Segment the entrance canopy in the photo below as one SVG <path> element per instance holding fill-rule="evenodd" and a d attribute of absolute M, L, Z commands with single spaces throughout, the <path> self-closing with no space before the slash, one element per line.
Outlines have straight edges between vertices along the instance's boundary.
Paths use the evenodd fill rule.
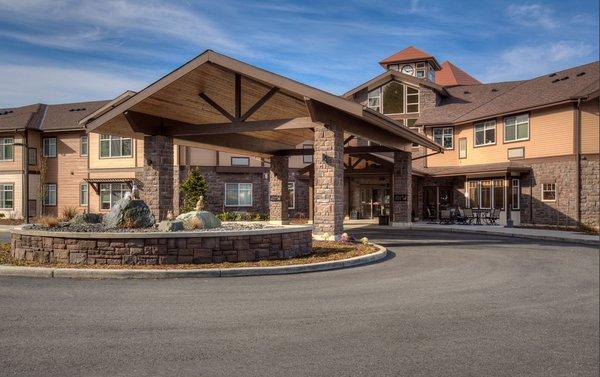
<path fill-rule="evenodd" d="M 314 123 L 335 125 L 343 128 L 344 133 L 368 139 L 393 150 L 404 150 L 410 147 L 409 143 L 416 143 L 438 152 L 443 152 L 442 148 L 426 137 L 413 131 L 399 123 L 362 105 L 208 50 L 197 57 L 137 93 L 127 92 L 82 121 L 86 124 L 87 131 L 133 137 L 160 135 L 171 136 L 176 144 L 264 157 L 292 154 L 297 145 L 314 138 Z"/>

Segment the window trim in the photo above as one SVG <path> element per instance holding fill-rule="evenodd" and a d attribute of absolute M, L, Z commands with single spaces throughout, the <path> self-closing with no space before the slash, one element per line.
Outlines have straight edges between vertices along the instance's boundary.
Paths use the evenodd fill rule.
<path fill-rule="evenodd" d="M 228 183 L 224 183 L 224 207 L 252 207 L 253 205 L 253 183 L 249 182 L 232 182 Z M 246 184 L 250 185 L 250 204 L 244 204 L 240 205 L 239 202 L 239 191 L 240 193 L 239 185 L 241 184 Z M 227 204 L 227 186 L 230 185 L 237 185 L 237 204 L 233 205 L 231 204 Z"/>
<path fill-rule="evenodd" d="M 80 137 L 79 150 L 79 155 L 82 157 L 87 157 L 89 153 L 89 139 L 88 135 L 83 135 Z M 84 138 L 86 140 L 85 143 L 86 147 L 85 149 L 85 153 L 83 153 L 83 149 L 84 141 L 83 143 Z"/>
<path fill-rule="evenodd" d="M 37 148 L 33 147 L 29 147 L 27 148 L 28 158 L 28 165 L 31 166 L 36 166 L 38 162 L 38 157 Z M 35 161 L 33 164 L 32 161 L 30 154 L 31 150 L 35 152 L 34 157 L 35 155 Z"/>
<path fill-rule="evenodd" d="M 127 183 L 125 182 L 112 182 L 110 183 L 101 183 L 98 185 L 98 189 L 99 211 L 102 212 L 106 212 L 111 210 L 114 204 L 112 200 L 112 194 L 113 188 L 112 188 L 114 184 L 127 185 Z M 109 208 L 102 208 L 102 185 L 108 185 L 110 186 L 109 195 Z M 89 187 L 88 189 L 88 202 L 89 200 Z M 129 190 L 124 190 L 127 191 Z"/>
<path fill-rule="evenodd" d="M 367 107 L 382 114 L 389 115 L 418 114 L 420 113 L 420 92 L 419 88 L 401 81 L 395 80 L 391 80 L 386 83 L 381 85 L 378 87 L 368 91 L 367 94 L 367 98 L 366 107 Z M 402 100 L 403 104 L 403 112 L 389 113 L 385 113 L 384 102 L 383 98 L 385 87 L 393 83 L 403 86 L 403 96 Z M 369 101 L 370 98 L 378 98 L 378 106 L 370 106 Z M 416 102 L 411 104 L 407 103 L 409 94 L 411 96 L 416 96 L 417 100 Z M 415 104 L 417 107 L 417 112 L 408 112 L 408 105 L 414 106 Z M 416 90 L 416 93 L 408 94 L 408 88 Z M 376 90 L 378 92 L 376 96 L 370 97 Z"/>
<path fill-rule="evenodd" d="M 88 183 L 84 181 L 85 182 L 81 182 L 79 186 L 79 206 L 83 207 L 88 206 L 89 202 L 89 185 Z M 83 194 L 82 188 L 85 187 L 85 203 L 82 202 L 83 195 L 82 197 L 82 193 Z"/>
<path fill-rule="evenodd" d="M 313 155 L 309 155 L 303 154 L 303 163 L 308 164 L 312 164 L 314 161 L 314 157 Z M 312 149 L 314 145 L 310 144 L 303 144 L 302 148 L 305 149 Z M 309 158 L 309 161 L 307 161 L 307 158 Z"/>
<path fill-rule="evenodd" d="M 48 183 L 44 184 L 45 187 L 44 192 L 43 205 L 47 207 L 56 207 L 58 202 L 58 191 L 57 184 L 55 183 Z M 54 203 L 49 203 L 48 201 L 49 197 L 48 192 L 49 194 L 49 189 L 50 185 L 54 187 Z"/>
<path fill-rule="evenodd" d="M 11 186 L 12 188 L 12 197 L 13 195 L 12 202 L 12 206 L 10 207 L 5 207 L 3 206 L 4 204 L 2 200 L 0 200 L 0 211 L 14 210 L 15 208 L 15 183 L 13 182 L 1 182 L 0 185 L 5 186 Z M 2 189 L 4 190 L 0 190 L 0 191 L 4 192 L 6 190 Z"/>
<path fill-rule="evenodd" d="M 544 202 L 556 202 L 557 200 L 557 191 L 556 182 L 547 182 L 541 184 L 541 201 Z M 554 192 L 554 199 L 545 199 L 544 197 L 544 193 L 546 192 Z M 553 185 L 555 189 L 551 190 L 546 190 L 545 187 L 547 185 Z"/>
<path fill-rule="evenodd" d="M 475 123 L 474 122 L 473 129 L 473 147 L 476 148 L 489 146 L 496 145 L 497 143 L 497 123 L 495 119 L 491 120 L 483 121 Z M 492 143 L 485 143 L 485 132 L 488 130 L 486 127 L 489 123 L 493 123 L 494 137 L 494 142 Z M 483 126 L 484 140 L 483 144 L 477 144 L 477 127 L 479 126 Z"/>
<path fill-rule="evenodd" d="M 524 159 L 525 157 L 525 148 L 526 147 L 522 146 L 521 147 L 507 148 L 507 159 L 510 160 L 515 160 Z M 511 157 L 510 155 L 510 151 L 517 150 L 519 150 L 520 148 L 523 152 L 521 157 Z"/>
<path fill-rule="evenodd" d="M 241 156 L 231 156 L 230 159 L 230 165 L 233 166 L 237 166 L 246 167 L 250 166 L 250 159 L 249 157 Z M 237 159 L 244 160 L 248 163 L 244 164 L 234 164 L 234 159 Z"/>
<path fill-rule="evenodd" d="M 1 138 L 0 139 L 0 148 L 2 148 L 2 152 L 0 154 L 0 162 L 8 162 L 15 161 L 14 150 L 14 137 L 3 137 Z M 4 158 L 4 149 L 6 146 L 10 146 L 12 151 L 11 153 L 12 157 L 10 158 Z M 10 140 L 12 141 L 8 143 L 4 143 L 5 140 Z"/>
<path fill-rule="evenodd" d="M 508 192 L 508 187 L 506 183 L 504 178 L 494 177 L 490 178 L 485 178 L 469 180 L 466 181 L 466 208 L 472 208 L 485 210 L 498 209 L 501 211 L 506 211 L 506 203 Z M 483 194 L 483 181 L 490 182 L 490 207 L 481 207 L 482 201 L 481 201 Z M 495 197 L 495 192 L 496 185 L 493 183 L 496 181 L 502 181 L 503 204 L 501 208 L 496 208 Z M 478 196 L 476 200 L 477 207 L 474 207 L 471 205 L 470 186 L 473 183 Z"/>
<path fill-rule="evenodd" d="M 442 130 L 447 129 L 451 129 L 452 131 L 451 135 L 452 139 L 452 146 L 453 147 L 449 148 L 444 147 L 443 142 L 443 133 L 442 136 L 442 142 L 441 146 L 446 150 L 454 150 L 455 145 L 454 140 L 454 127 L 450 126 L 446 126 L 444 127 L 436 127 L 432 128 L 432 138 L 434 141 L 435 143 L 435 130 L 441 129 Z"/>
<path fill-rule="evenodd" d="M 462 137 L 458 139 L 458 158 L 461 159 L 467 159 L 468 155 L 468 150 L 467 139 L 466 137 Z M 463 142 L 464 140 L 464 157 L 461 157 L 461 150 L 462 152 L 461 142 Z"/>
<path fill-rule="evenodd" d="M 511 184 L 511 202 L 512 210 L 519 210 L 520 212 L 520 193 L 521 195 L 520 186 L 520 179 L 516 178 L 513 178 Z M 515 187 L 517 190 L 517 205 L 515 208 L 515 199 L 514 201 Z"/>
<path fill-rule="evenodd" d="M 42 139 L 42 156 L 46 158 L 56 158 L 58 153 L 57 146 L 58 146 L 58 142 L 56 137 L 47 137 Z M 49 140 L 54 140 L 54 155 L 46 154 L 46 152 L 45 143 L 51 141 Z M 48 151 L 50 151 L 50 149 L 48 146 Z"/>
<path fill-rule="evenodd" d="M 99 159 L 113 159 L 128 158 L 132 158 L 134 154 L 135 145 L 134 143 L 134 139 L 132 138 L 121 137 L 117 135 L 106 134 L 101 134 L 99 140 L 99 146 L 98 151 Z M 131 140 L 131 153 L 128 155 L 112 156 L 112 137 L 118 137 L 124 140 Z M 109 156 L 102 156 L 102 141 L 107 139 L 102 139 L 104 135 L 109 136 Z"/>
<path fill-rule="evenodd" d="M 505 144 L 519 142 L 526 141 L 530 140 L 531 134 L 531 123 L 530 114 L 528 113 L 521 113 L 523 114 L 518 114 L 509 116 L 505 116 L 503 119 L 503 143 Z M 507 140 L 506 135 L 507 127 L 506 120 L 510 118 L 516 118 L 523 115 L 527 115 L 527 137 L 525 138 L 511 140 Z M 515 122 L 515 138 L 517 135 L 517 125 Z"/>

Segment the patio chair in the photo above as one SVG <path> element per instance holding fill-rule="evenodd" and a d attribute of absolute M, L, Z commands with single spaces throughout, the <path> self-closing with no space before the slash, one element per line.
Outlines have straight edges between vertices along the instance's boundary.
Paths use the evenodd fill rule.
<path fill-rule="evenodd" d="M 426 206 L 427 216 L 427 222 L 429 223 L 433 223 L 437 222 L 437 219 L 435 213 L 431 208 L 427 207 Z"/>
<path fill-rule="evenodd" d="M 465 208 L 464 210 L 465 224 L 471 225 L 475 219 L 475 216 L 472 208 Z"/>
<path fill-rule="evenodd" d="M 441 210 L 440 213 L 440 224 L 451 224 L 453 221 L 453 219 L 451 215 L 451 211 L 449 210 Z"/>
<path fill-rule="evenodd" d="M 497 225 L 497 221 L 500 217 L 500 211 L 497 209 L 492 209 L 489 214 L 485 217 L 486 222 L 490 225 Z"/>
<path fill-rule="evenodd" d="M 459 208 L 456 209 L 455 214 L 455 220 L 460 223 L 462 224 L 466 224 L 468 220 L 468 219 L 463 209 L 459 207 Z"/>

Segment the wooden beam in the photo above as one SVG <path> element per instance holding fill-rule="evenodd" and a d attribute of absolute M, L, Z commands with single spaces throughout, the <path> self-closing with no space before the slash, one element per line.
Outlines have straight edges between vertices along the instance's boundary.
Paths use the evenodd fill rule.
<path fill-rule="evenodd" d="M 298 174 L 301 175 L 302 175 L 313 170 L 314 168 L 314 163 L 312 163 L 298 170 Z"/>
<path fill-rule="evenodd" d="M 234 115 L 236 121 L 240 121 L 241 117 L 241 94 L 242 96 L 241 89 L 241 76 L 239 73 L 235 73 L 235 89 L 234 87 L 235 93 Z"/>
<path fill-rule="evenodd" d="M 300 129 L 304 129 L 314 127 L 314 123 L 307 117 L 298 118 L 267 120 L 241 122 L 202 124 L 191 124 L 175 121 L 171 123 L 167 122 L 164 128 L 164 132 L 168 135 L 179 137 L 186 136 L 193 136 L 219 134 L 227 134 L 243 132 L 266 131 L 274 131 Z"/>
<path fill-rule="evenodd" d="M 214 101 L 204 93 L 199 93 L 199 96 L 211 106 L 223 115 L 232 122 L 235 121 L 235 117 L 233 116 Z"/>
<path fill-rule="evenodd" d="M 239 151 L 256 152 L 256 154 L 252 154 L 262 157 L 268 157 L 275 154 L 276 151 L 294 146 L 285 143 L 258 138 L 246 135 L 234 134 L 230 134 L 225 137 L 216 134 L 214 135 L 188 136 L 183 140 L 186 140 L 216 147 L 222 147 Z"/>
<path fill-rule="evenodd" d="M 356 162 L 350 166 L 352 167 L 350 168 L 354 169 L 360 162 L 364 160 L 363 158 L 358 158 Z"/>
<path fill-rule="evenodd" d="M 344 144 L 345 147 L 349 142 L 355 138 L 355 136 L 354 135 L 350 135 L 349 137 L 345 139 L 343 144 Z"/>
<path fill-rule="evenodd" d="M 261 98 L 245 113 L 241 116 L 240 121 L 245 121 L 253 114 L 259 109 L 274 95 L 279 91 L 279 88 L 275 87 L 273 87 Z"/>
<path fill-rule="evenodd" d="M 396 150 L 390 147 L 382 146 L 348 146 L 344 148 L 344 154 L 356 154 L 384 152 L 392 152 Z M 310 148 L 302 149 L 298 148 L 298 149 L 279 150 L 275 152 L 278 155 L 297 156 L 306 155 L 310 155 L 314 154 L 314 149 Z"/>
<path fill-rule="evenodd" d="M 358 157 L 378 164 L 384 166 L 391 167 L 393 166 L 393 162 L 388 161 L 378 156 L 368 153 L 366 154 L 352 154 L 352 156 Z"/>
<path fill-rule="evenodd" d="M 163 119 L 149 114 L 141 113 L 134 111 L 127 111 L 123 113 L 123 114 L 129 124 L 134 132 L 144 134 L 149 136 L 153 135 L 157 135 L 162 133 L 163 125 Z"/>

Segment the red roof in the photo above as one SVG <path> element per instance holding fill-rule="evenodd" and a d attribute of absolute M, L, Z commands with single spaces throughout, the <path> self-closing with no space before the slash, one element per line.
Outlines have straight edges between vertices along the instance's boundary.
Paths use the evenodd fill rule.
<path fill-rule="evenodd" d="M 482 83 L 464 71 L 453 64 L 449 61 L 445 61 L 441 66 L 441 70 L 436 73 L 435 79 L 435 83 L 442 86 L 472 85 L 480 84 Z"/>
<path fill-rule="evenodd" d="M 434 56 L 417 48 L 413 46 L 410 46 L 386 58 L 379 62 L 382 65 L 393 63 L 408 61 L 427 60 L 432 60 L 436 63 L 433 64 L 437 66 L 437 62 Z"/>

